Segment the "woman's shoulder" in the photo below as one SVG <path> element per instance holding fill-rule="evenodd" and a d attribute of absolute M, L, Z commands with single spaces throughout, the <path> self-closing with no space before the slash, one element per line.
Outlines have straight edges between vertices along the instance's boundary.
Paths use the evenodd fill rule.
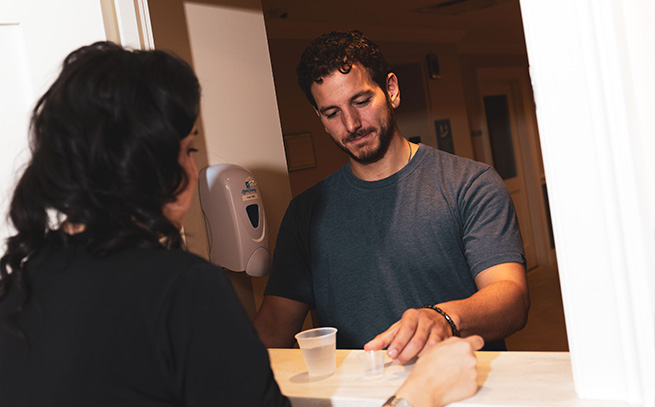
<path fill-rule="evenodd" d="M 105 262 L 99 260 L 98 264 L 102 263 L 102 273 L 109 284 L 114 284 L 118 281 L 123 281 L 122 286 L 129 280 L 129 288 L 124 288 L 125 291 L 135 291 L 154 298 L 172 298 L 184 294 L 192 297 L 206 293 L 215 295 L 231 290 L 231 286 L 223 270 L 219 267 L 196 255 L 181 249 L 152 249 L 132 248 L 115 254 Z M 160 300 L 152 300 L 153 304 L 160 303 Z"/>
<path fill-rule="evenodd" d="M 105 282 L 109 286 L 129 282 L 128 286 L 137 290 L 166 290 L 167 286 L 183 279 L 200 280 L 206 279 L 208 275 L 218 275 L 223 278 L 221 268 L 194 254 L 181 249 L 147 248 L 130 247 L 117 251 L 105 256 L 96 256 L 87 252 L 83 253 L 78 252 L 72 256 L 64 254 L 60 266 L 55 268 L 63 271 L 65 275 L 73 279 L 79 278 Z"/>
<path fill-rule="evenodd" d="M 145 248 L 131 248 L 115 254 L 116 259 L 113 261 L 122 261 L 127 267 L 147 271 L 155 272 L 159 274 L 169 272 L 175 274 L 186 270 L 197 269 L 216 271 L 220 271 L 220 268 L 197 255 L 181 249 Z"/>

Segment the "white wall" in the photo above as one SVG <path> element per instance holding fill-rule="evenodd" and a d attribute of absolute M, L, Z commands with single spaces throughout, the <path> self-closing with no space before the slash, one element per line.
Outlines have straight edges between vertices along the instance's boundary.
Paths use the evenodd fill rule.
<path fill-rule="evenodd" d="M 0 213 L 2 217 L 0 223 L 0 247 L 4 247 L 4 239 L 10 235 L 11 230 L 4 220 L 13 187 L 21 169 L 29 157 L 27 139 L 29 114 L 37 100 L 58 74 L 61 63 L 67 54 L 82 45 L 96 41 L 105 39 L 100 3 L 86 0 L 2 0 L 0 5 L 0 88 Z"/>
<path fill-rule="evenodd" d="M 574 378 L 577 392 L 581 398 L 621 400 L 637 405 L 652 406 L 655 402 L 655 348 L 654 344 L 655 304 L 654 282 L 655 258 L 655 150 L 654 146 L 655 124 L 655 63 L 655 9 L 652 1 L 589 0 L 555 0 L 547 2 L 522 0 L 521 4 L 552 216 Z"/>

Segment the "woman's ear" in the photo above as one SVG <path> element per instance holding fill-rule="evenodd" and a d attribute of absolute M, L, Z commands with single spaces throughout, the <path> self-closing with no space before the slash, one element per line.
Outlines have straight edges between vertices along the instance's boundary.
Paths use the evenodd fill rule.
<path fill-rule="evenodd" d="M 400 92 L 399 88 L 398 79 L 396 75 L 392 72 L 389 72 L 387 79 L 387 92 L 390 101 L 394 109 L 398 107 L 400 103 Z"/>

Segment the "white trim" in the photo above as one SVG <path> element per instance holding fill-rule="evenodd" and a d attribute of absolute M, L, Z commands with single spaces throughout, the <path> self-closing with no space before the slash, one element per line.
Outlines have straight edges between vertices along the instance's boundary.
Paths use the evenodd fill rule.
<path fill-rule="evenodd" d="M 148 0 L 135 0 L 135 6 L 137 9 L 139 18 L 138 19 L 140 29 L 142 45 L 143 49 L 155 49 L 154 41 L 154 37 L 152 31 L 149 8 L 148 4 Z"/>
<path fill-rule="evenodd" d="M 655 42 L 652 1 L 588 0 L 556 0 L 548 1 L 521 0 L 522 11 L 552 216 L 575 386 L 580 398 L 619 400 L 638 405 L 651 406 L 655 403 L 655 340 L 654 271 L 655 223 L 653 219 L 655 196 L 653 136 L 655 132 L 653 82 Z"/>
<path fill-rule="evenodd" d="M 124 46 L 136 49 L 154 49 L 154 40 L 152 32 L 149 9 L 147 0 L 101 0 L 106 34 L 108 40 L 115 42 Z"/>

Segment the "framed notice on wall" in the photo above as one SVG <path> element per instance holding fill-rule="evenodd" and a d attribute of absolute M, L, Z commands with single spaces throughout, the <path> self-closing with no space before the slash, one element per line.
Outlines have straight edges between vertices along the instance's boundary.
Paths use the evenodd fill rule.
<path fill-rule="evenodd" d="M 288 169 L 289 171 L 293 171 L 316 167 L 312 138 L 311 133 L 307 132 L 308 133 L 286 134 L 283 137 Z"/>
<path fill-rule="evenodd" d="M 437 144 L 438 149 L 449 153 L 454 154 L 454 147 L 450 121 L 449 119 L 443 119 L 434 121 L 436 134 Z"/>

